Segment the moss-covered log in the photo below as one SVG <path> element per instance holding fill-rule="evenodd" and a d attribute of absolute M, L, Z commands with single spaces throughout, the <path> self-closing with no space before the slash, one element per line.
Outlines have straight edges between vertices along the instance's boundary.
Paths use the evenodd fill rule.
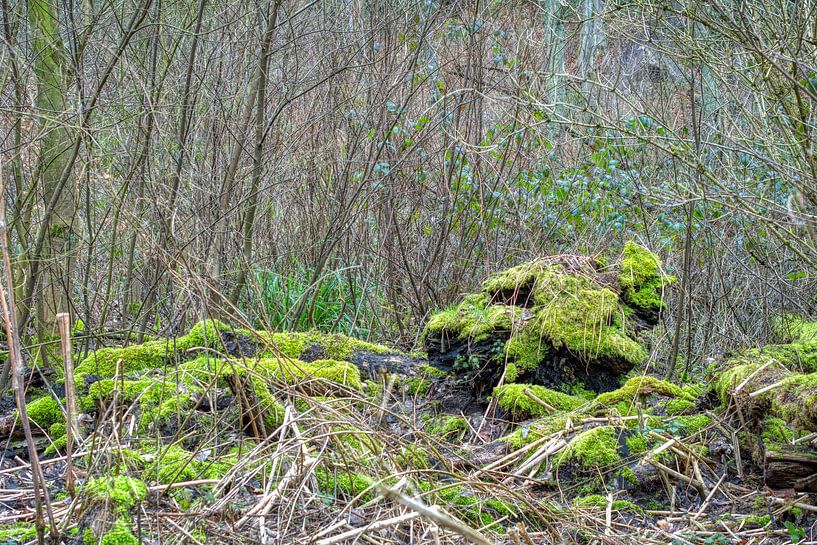
<path fill-rule="evenodd" d="M 757 351 L 752 357 L 743 356 L 723 363 L 727 369 L 719 374 L 716 380 L 716 388 L 724 403 L 733 403 L 741 409 L 745 415 L 752 416 L 752 420 L 759 423 L 767 414 L 783 419 L 793 428 L 817 431 L 817 373 L 802 373 L 794 372 L 781 361 L 769 356 L 769 351 Z"/>
<path fill-rule="evenodd" d="M 662 273 L 660 260 L 650 251 L 628 242 L 621 257 L 612 266 L 588 257 L 563 255 L 544 258 L 517 266 L 488 277 L 479 293 L 466 295 L 460 303 L 432 316 L 425 329 L 424 341 L 431 363 L 447 370 L 454 370 L 472 379 L 478 389 L 489 392 L 503 374 L 506 384 L 517 381 L 557 388 L 578 383 L 597 391 L 606 391 L 618 387 L 620 377 L 646 359 L 647 351 L 636 337 L 639 332 L 655 324 L 662 306 L 662 289 L 673 280 Z"/>
<path fill-rule="evenodd" d="M 794 439 L 817 430 L 817 343 L 810 337 L 800 335 L 787 344 L 774 344 L 745 351 L 718 363 L 715 368 L 715 388 L 723 404 L 737 408 L 749 433 L 743 434 L 745 446 L 752 452 L 754 460 L 764 471 L 764 480 L 771 489 L 793 489 L 799 492 L 817 492 L 817 456 L 808 445 L 794 445 Z"/>

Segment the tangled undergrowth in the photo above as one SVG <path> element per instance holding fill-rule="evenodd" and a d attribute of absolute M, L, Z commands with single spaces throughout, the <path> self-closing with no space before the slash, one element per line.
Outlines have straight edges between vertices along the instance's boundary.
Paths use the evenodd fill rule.
<path fill-rule="evenodd" d="M 183 337 L 93 352 L 75 367 L 81 418 L 73 465 L 79 485 L 73 497 L 66 488 L 65 399 L 59 383 L 29 394 L 28 417 L 37 434 L 51 513 L 45 516 L 46 535 L 51 525 L 65 543 L 318 543 L 582 543 L 726 544 L 807 542 L 814 539 L 816 464 L 811 457 L 815 436 L 815 347 L 810 339 L 792 338 L 792 343 L 750 350 L 716 363 L 707 381 L 676 385 L 636 369 L 623 376 L 617 388 L 598 394 L 574 384 L 562 391 L 510 379 L 475 401 L 466 375 L 430 366 L 427 359 L 337 335 L 274 333 L 233 328 L 216 320 L 204 320 Z M 9 413 L 9 438 L 0 471 L 0 543 L 30 543 L 36 540 L 31 479 L 19 433 L 19 417 Z M 466 403 L 452 403 L 457 396 L 469 397 Z M 626 297 L 646 297 L 642 289 Z"/>

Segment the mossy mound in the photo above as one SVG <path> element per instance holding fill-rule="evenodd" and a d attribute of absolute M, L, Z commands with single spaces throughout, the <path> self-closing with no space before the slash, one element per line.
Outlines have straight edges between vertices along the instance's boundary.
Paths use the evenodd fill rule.
<path fill-rule="evenodd" d="M 86 519 L 90 521 L 90 527 L 86 529 L 83 539 L 83 543 L 97 543 L 109 545 L 137 545 L 139 541 L 132 531 L 131 513 L 138 504 L 147 498 L 147 486 L 141 480 L 122 475 L 97 477 L 91 478 L 85 484 L 83 490 L 85 500 L 83 510 Z"/>
<path fill-rule="evenodd" d="M 612 426 L 600 426 L 591 428 L 576 435 L 558 457 L 555 462 L 556 467 L 573 464 L 584 470 L 607 469 L 618 463 L 621 459 L 618 449 L 620 430 Z"/>
<path fill-rule="evenodd" d="M 44 430 L 48 430 L 53 424 L 60 422 L 64 422 L 65 420 L 62 410 L 58 401 L 47 394 L 33 400 L 26 404 L 26 411 L 29 421 L 33 424 Z"/>
<path fill-rule="evenodd" d="M 564 411 L 576 409 L 586 403 L 583 399 L 546 388 L 542 386 L 521 384 L 506 384 L 495 388 L 493 394 L 499 406 L 511 413 L 512 417 L 517 420 L 546 415 L 559 411 Z"/>
<path fill-rule="evenodd" d="M 594 259 L 576 256 L 556 256 L 525 263 L 489 277 L 483 284 L 481 292 L 465 296 L 461 302 L 432 316 L 424 330 L 424 342 L 431 362 L 439 367 L 475 377 L 475 383 L 482 387 L 492 388 L 504 372 L 506 382 L 518 381 L 559 388 L 580 382 L 598 392 L 616 387 L 619 377 L 646 359 L 647 351 L 635 337 L 639 331 L 656 323 L 659 309 L 663 308 L 662 290 L 674 280 L 662 273 L 660 260 L 649 251 L 629 242 L 615 266 L 606 266 Z"/>
<path fill-rule="evenodd" d="M 144 501 L 147 495 L 147 487 L 142 481 L 126 476 L 117 476 L 113 477 L 99 477 L 93 478 L 86 483 L 84 490 L 89 503 L 99 502 L 113 505 L 116 511 L 125 514 L 139 502 Z"/>
<path fill-rule="evenodd" d="M 198 323 L 185 335 L 177 338 L 156 340 L 120 348 L 101 348 L 93 352 L 76 366 L 75 373 L 75 383 L 81 386 L 92 380 L 111 378 L 116 375 L 118 364 L 125 376 L 163 368 L 168 365 L 180 363 L 197 357 L 197 349 L 214 348 L 236 357 L 290 358 L 310 362 L 321 360 L 355 361 L 365 354 L 374 355 L 396 354 L 396 351 L 385 346 L 367 342 L 337 334 L 256 331 L 231 327 L 216 320 L 205 320 Z"/>
<path fill-rule="evenodd" d="M 817 373 L 802 374 L 788 372 L 772 368 L 761 369 L 762 364 L 744 364 L 730 369 L 722 375 L 717 384 L 718 391 L 724 399 L 735 392 L 736 386 L 748 379 L 741 392 L 737 392 L 737 398 L 746 401 L 749 409 L 753 407 L 763 407 L 764 412 L 783 419 L 796 429 L 803 429 L 817 432 Z"/>
<path fill-rule="evenodd" d="M 497 387 L 494 395 L 505 393 L 506 399 L 496 398 L 518 421 L 523 417 L 534 417 L 536 421 L 524 423 L 500 440 L 514 450 L 524 449 L 528 453 L 521 458 L 538 461 L 525 470 L 541 479 L 555 479 L 560 485 L 580 494 L 605 494 L 613 490 L 641 491 L 646 494 L 656 483 L 644 478 L 645 469 L 650 467 L 643 458 L 671 439 L 681 444 L 704 445 L 719 432 L 712 418 L 696 408 L 705 401 L 706 390 L 696 386 L 680 386 L 649 375 L 629 378 L 616 390 L 600 394 L 591 400 L 535 386 L 513 384 Z M 675 467 L 686 460 L 684 446 L 674 451 L 663 449 L 659 457 L 662 463 Z M 514 398 L 528 399 L 515 416 L 512 403 Z M 697 456 L 703 455 L 704 451 L 695 446 Z M 648 478 L 657 478 L 654 468 Z M 596 507 L 588 502 L 581 507 Z"/>
<path fill-rule="evenodd" d="M 595 494 L 576 498 L 573 503 L 577 507 L 587 509 L 595 510 L 599 509 L 603 510 L 607 508 L 608 502 L 607 498 L 601 495 Z M 633 502 L 628 500 L 619 500 L 613 499 L 610 503 L 611 510 L 619 512 L 643 513 L 643 510 Z"/>
<path fill-rule="evenodd" d="M 733 399 L 747 410 L 758 410 L 784 420 L 795 429 L 817 431 L 817 342 L 794 342 L 789 344 L 771 345 L 749 350 L 718 363 L 713 368 L 715 389 L 724 403 L 729 403 Z"/>
<path fill-rule="evenodd" d="M 93 352 L 75 367 L 75 383 L 80 387 L 86 383 L 86 378 L 94 377 L 101 378 L 110 378 L 116 375 L 118 366 L 124 375 L 147 370 L 158 369 L 186 357 L 186 353 L 195 348 L 211 348 L 219 346 L 221 340 L 219 332 L 230 330 L 229 326 L 215 320 L 205 320 L 196 324 L 187 335 L 172 339 L 156 340 L 119 348 L 101 348 Z"/>
<path fill-rule="evenodd" d="M 189 418 L 207 392 L 229 388 L 255 415 L 261 417 L 268 432 L 280 425 L 285 410 L 275 395 L 275 385 L 297 385 L 311 395 L 324 395 L 343 387 L 358 391 L 362 388 L 361 372 L 354 361 L 364 367 L 369 359 L 398 353 L 387 347 L 335 334 L 266 332 L 232 328 L 216 320 L 205 320 L 195 325 L 187 335 L 174 339 L 155 340 L 121 348 L 102 348 L 92 353 L 76 367 L 75 382 L 85 390 L 81 400 L 82 410 L 92 412 L 116 394 L 118 401 L 138 403 L 141 411 L 140 428 L 165 425 L 175 416 Z M 39 422 L 47 426 L 53 421 L 53 415 L 44 414 L 44 409 L 53 409 L 56 402 L 43 398 L 33 406 Z M 230 358 L 216 359 L 209 349 L 235 356 Z"/>

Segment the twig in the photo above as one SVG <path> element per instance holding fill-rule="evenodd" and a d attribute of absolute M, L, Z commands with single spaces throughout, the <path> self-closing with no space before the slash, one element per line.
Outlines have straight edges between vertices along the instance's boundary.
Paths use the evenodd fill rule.
<path fill-rule="evenodd" d="M 167 518 L 166 521 L 171 525 L 184 534 L 185 538 L 186 537 L 195 543 L 199 545 L 205 545 L 191 534 L 181 526 L 170 518 Z"/>
<path fill-rule="evenodd" d="M 478 531 L 470 527 L 458 520 L 450 516 L 439 511 L 437 506 L 427 506 L 416 500 L 408 497 L 399 491 L 385 487 L 379 487 L 383 496 L 393 499 L 411 509 L 440 526 L 449 529 L 471 541 L 477 545 L 493 545 L 491 541 Z"/>
<path fill-rule="evenodd" d="M 786 378 L 767 386 L 752 392 L 748 394 L 749 398 L 754 398 L 761 395 L 782 385 L 786 383 L 788 379 Z"/>
<path fill-rule="evenodd" d="M 700 515 L 704 513 L 709 503 L 727 476 L 725 472 L 716 484 L 702 503 L 700 508 L 696 514 L 692 518 L 693 520 L 697 519 Z"/>
<path fill-rule="evenodd" d="M 795 507 L 799 508 L 803 510 L 817 513 L 817 506 L 796 501 L 794 502 L 772 496 L 771 495 L 768 499 L 774 503 L 784 505 L 791 507 Z"/>
<path fill-rule="evenodd" d="M 763 365 L 751 373 L 738 385 L 733 389 L 735 394 L 739 392 L 756 376 L 775 362 L 775 359 L 771 359 Z"/>
<path fill-rule="evenodd" d="M 74 371 L 72 356 L 71 337 L 70 326 L 68 313 L 60 313 L 56 317 L 59 329 L 64 369 L 64 380 L 66 401 L 65 405 L 66 411 L 66 444 L 65 449 L 67 462 L 66 467 L 66 489 L 71 498 L 76 497 L 75 486 L 75 478 L 72 453 L 73 449 L 73 439 L 75 434 L 79 437 L 77 422 L 77 408 L 75 398 Z"/>
<path fill-rule="evenodd" d="M 704 497 L 706 493 L 704 485 L 696 479 L 687 476 L 653 459 L 645 459 L 645 461 L 660 470 L 696 488 L 701 496 Z"/>
<path fill-rule="evenodd" d="M 494 470 L 507 464 L 520 457 L 530 450 L 536 448 L 552 439 L 552 436 L 544 436 L 517 450 L 515 450 L 490 464 L 476 471 L 473 476 L 476 476 Z"/>
<path fill-rule="evenodd" d="M 534 394 L 530 389 L 525 388 L 523 391 L 524 394 L 535 402 L 548 410 L 549 412 L 554 413 L 557 411 L 555 407 L 547 403 Z"/>
<path fill-rule="evenodd" d="M 327 538 L 322 539 L 316 542 L 316 545 L 333 545 L 345 540 L 355 538 L 368 531 L 377 531 L 388 527 L 397 525 L 414 519 L 420 516 L 419 512 L 413 511 L 397 516 L 377 521 L 362 527 L 353 529 L 343 533 Z"/>
<path fill-rule="evenodd" d="M 16 403 L 26 440 L 32 471 L 32 481 L 35 492 L 34 496 L 36 516 L 36 524 L 38 531 L 38 541 L 42 542 L 42 533 L 45 526 L 42 516 L 42 503 L 45 504 L 48 517 L 51 537 L 56 540 L 57 530 L 48 492 L 40 464 L 37 449 L 33 439 L 31 428 L 26 409 L 24 373 L 17 323 L 12 269 L 10 260 L 7 234 L 4 195 L 4 185 L 0 171 L 0 247 L 3 253 L 3 262 L 6 278 L 8 282 L 8 299 L 6 298 L 5 287 L 0 282 L 0 302 L 3 312 L 8 345 L 9 360 Z M 42 502 L 39 492 L 42 491 Z"/>

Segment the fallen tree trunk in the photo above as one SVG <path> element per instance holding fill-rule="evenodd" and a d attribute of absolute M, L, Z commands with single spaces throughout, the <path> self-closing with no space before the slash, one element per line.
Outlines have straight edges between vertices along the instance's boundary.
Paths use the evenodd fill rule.
<path fill-rule="evenodd" d="M 812 493 L 817 491 L 817 453 L 812 448 L 793 445 L 778 445 L 775 450 L 766 450 L 764 458 L 764 479 L 768 487 L 775 489 L 793 489 L 798 492 Z"/>
<path fill-rule="evenodd" d="M 768 415 L 783 419 L 794 429 L 817 431 L 817 373 L 802 373 L 794 372 L 776 360 L 770 359 L 764 362 L 759 360 L 741 363 L 731 367 L 717 378 L 716 388 L 724 403 L 733 403 L 745 416 L 753 415 L 752 419 L 759 422 L 763 416 Z"/>

